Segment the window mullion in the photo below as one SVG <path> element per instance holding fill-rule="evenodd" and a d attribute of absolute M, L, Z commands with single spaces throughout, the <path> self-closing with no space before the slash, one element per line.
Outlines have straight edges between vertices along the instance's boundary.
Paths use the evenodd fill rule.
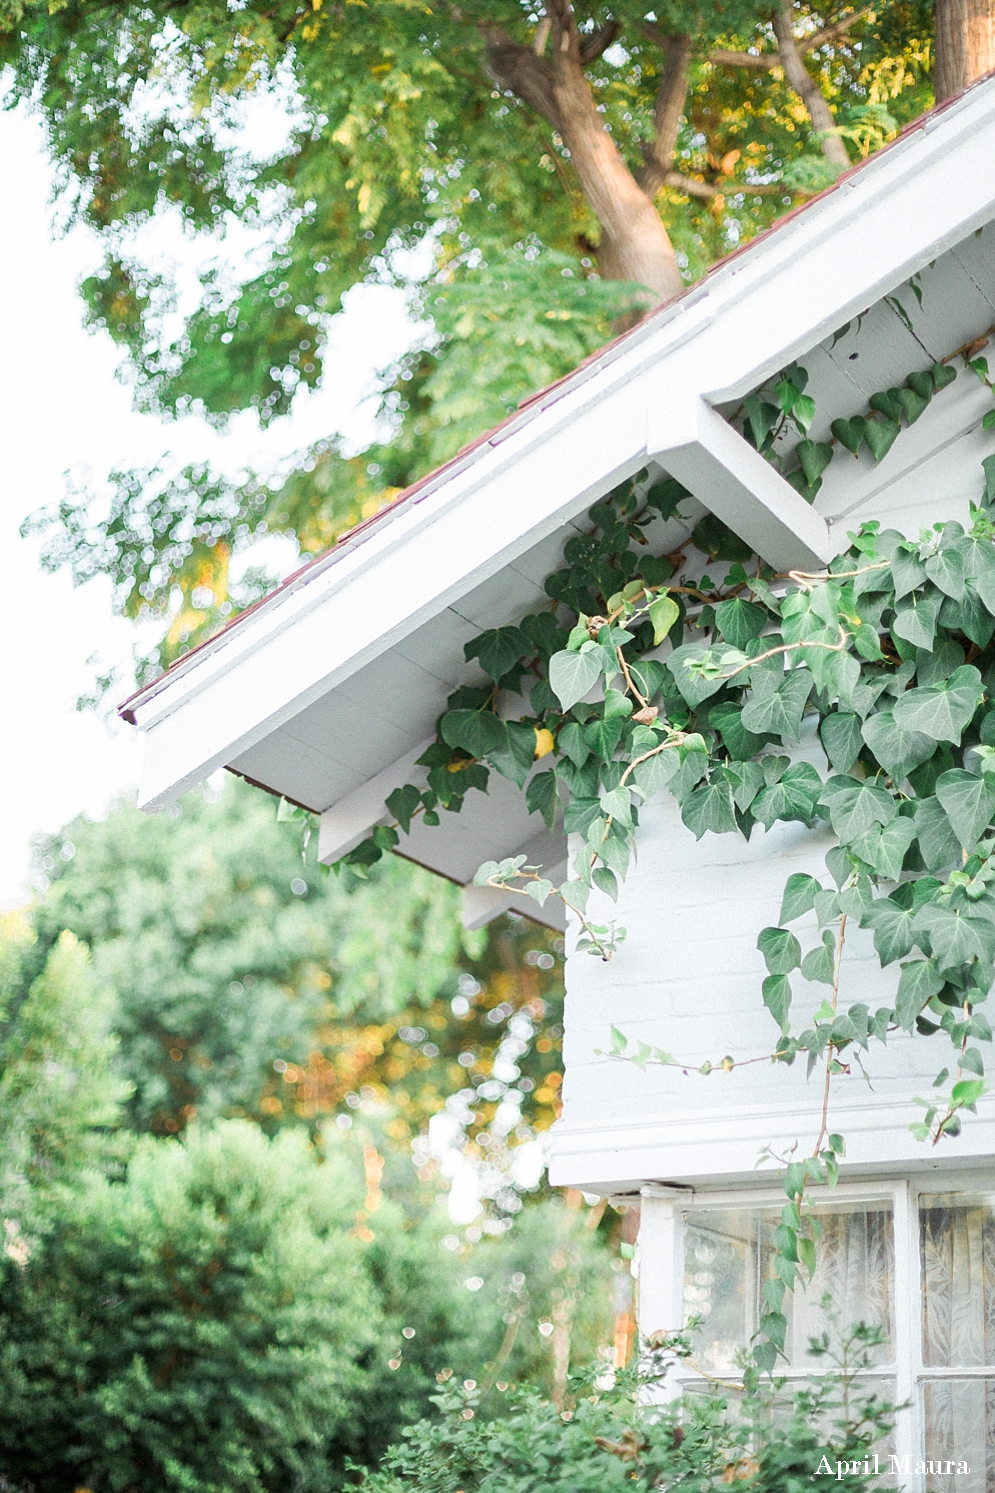
<path fill-rule="evenodd" d="M 918 1456 L 921 1437 L 918 1381 L 921 1370 L 922 1340 L 922 1295 L 917 1200 L 909 1181 L 897 1183 L 894 1193 L 894 1338 L 896 1403 L 911 1402 L 911 1409 L 898 1415 L 895 1431 L 895 1451 L 902 1458 L 911 1457 L 913 1466 Z"/>

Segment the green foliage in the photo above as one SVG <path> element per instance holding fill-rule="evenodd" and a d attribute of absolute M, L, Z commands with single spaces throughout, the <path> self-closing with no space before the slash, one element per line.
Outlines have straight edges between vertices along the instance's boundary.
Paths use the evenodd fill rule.
<path fill-rule="evenodd" d="M 659 1386 L 674 1358 L 690 1352 L 689 1340 L 681 1336 L 650 1352 L 637 1370 L 574 1381 L 569 1411 L 533 1395 L 515 1396 L 508 1408 L 481 1414 L 475 1390 L 446 1388 L 436 1399 L 442 1418 L 413 1426 L 362 1484 L 369 1493 L 474 1493 L 481 1489 L 510 1493 L 535 1486 L 536 1468 L 542 1469 L 543 1487 L 568 1493 L 600 1493 L 607 1489 L 687 1489 L 697 1493 L 737 1481 L 757 1493 L 779 1493 L 808 1484 L 818 1470 L 831 1473 L 835 1486 L 853 1489 L 886 1485 L 884 1441 L 893 1422 L 893 1407 L 862 1388 L 854 1370 L 870 1361 L 865 1348 L 877 1340 L 876 1330 L 860 1325 L 847 1337 L 835 1371 L 824 1376 L 816 1387 L 787 1392 L 782 1381 L 764 1395 L 750 1390 L 737 1407 L 717 1384 L 677 1401 L 659 1402 Z M 880 1477 L 874 1471 L 873 1450 L 883 1458 Z"/>
<path fill-rule="evenodd" d="M 956 520 L 938 523 L 914 540 L 865 522 L 822 577 L 733 563 L 718 587 L 710 576 L 659 568 L 650 543 L 657 514 L 641 473 L 590 509 L 591 531 L 566 542 L 563 567 L 546 578 L 561 629 L 538 630 L 535 617 L 481 637 L 475 649 L 500 651 L 501 684 L 512 692 L 526 676 L 531 690 L 514 730 L 549 743 L 566 832 L 584 837 L 568 878 L 558 889 L 521 855 L 479 867 L 477 884 L 512 888 L 540 902 L 555 894 L 580 916 L 582 948 L 609 960 L 623 934 L 613 923 L 592 922 L 591 893 L 616 899 L 635 847 L 640 805 L 666 785 L 678 801 L 685 825 L 696 835 L 770 829 L 777 821 L 828 822 L 839 842 L 825 857 L 831 883 L 797 873 L 787 881 L 780 924 L 815 910 L 820 937 L 808 951 L 783 925 L 762 930 L 757 942 L 767 967 L 761 998 L 780 1031 L 777 1049 L 762 1060 L 825 1066 L 822 1123 L 810 1157 L 787 1166 L 785 1186 L 794 1214 L 781 1225 L 778 1254 L 794 1286 L 797 1265 L 813 1272 L 818 1224 L 802 1207 L 809 1183 L 836 1181 L 843 1140 L 827 1133 L 831 1080 L 897 1031 L 949 1038 L 955 1053 L 941 1068 L 915 1134 L 935 1141 L 957 1132 L 983 1090 L 984 1058 L 975 1041 L 991 1041 L 991 1026 L 981 1011 L 995 978 L 995 746 L 990 721 L 995 678 L 995 536 L 987 468 L 969 532 Z M 521 784 L 521 763 L 509 766 L 496 693 L 466 686 L 452 696 L 427 755 L 438 775 L 495 770 Z M 814 411 L 804 369 L 792 366 L 775 386 L 778 407 L 752 395 L 745 402 L 744 431 L 770 460 L 789 469 L 799 450 L 808 498 L 817 490 L 803 452 Z M 840 963 L 848 919 L 871 929 L 884 968 L 919 950 L 879 1009 L 841 1004 Z M 871 400 L 872 407 L 912 423 L 953 373 L 944 363 Z M 709 1072 L 733 1067 L 733 1059 L 680 1059 L 640 1042 L 632 1055 L 621 1033 L 612 1056 Z M 834 772 L 768 750 L 799 742 L 806 714 L 813 720 Z M 800 1031 L 790 1021 L 796 973 L 831 992 Z M 713 561 L 738 554 L 716 519 L 696 525 L 691 541 Z M 769 1370 L 784 1344 L 777 1313 L 762 1320 L 756 1362 Z M 776 454 L 773 443 L 791 421 L 804 437 L 794 453 Z M 431 776 L 423 808 L 462 806 L 437 798 Z M 651 655 L 666 635 L 674 644 L 663 668 Z M 855 431 L 851 420 L 837 434 L 845 446 Z M 685 596 L 704 602 L 689 620 Z M 526 640 L 517 661 L 511 660 L 518 633 Z M 474 720 L 472 740 L 461 727 L 465 716 Z M 674 606 L 660 626 L 662 601 Z M 555 807 L 544 793 L 544 818 Z"/>
<path fill-rule="evenodd" d="M 331 319 L 354 284 L 391 282 L 408 287 L 413 312 L 427 321 L 423 344 L 382 379 L 382 434 L 359 456 L 331 436 L 301 458 L 277 492 L 253 478 L 238 486 L 196 467 L 179 475 L 117 472 L 109 511 L 78 493 L 43 518 L 49 564 L 110 575 L 124 611 L 169 616 L 172 585 L 180 585 L 184 604 L 146 672 L 172 659 L 254 597 L 251 581 L 228 593 L 227 558 L 264 526 L 295 534 L 305 554 L 319 550 L 542 386 L 566 374 L 641 302 L 640 293 L 598 278 L 601 228 L 564 143 L 531 101 L 495 80 L 494 46 L 519 48 L 534 72 L 540 18 L 511 3 L 477 0 L 456 9 L 387 0 L 368 6 L 227 5 L 201 0 L 178 13 L 168 0 L 117 8 L 7 0 L 0 8 L 0 61 L 8 66 L 9 102 L 31 101 L 47 132 L 67 219 L 90 224 L 104 239 L 105 265 L 82 285 L 90 325 L 106 329 L 122 350 L 139 407 L 173 415 L 196 409 L 216 424 L 249 407 L 265 422 L 290 410 L 296 391 L 321 382 Z M 683 0 L 647 24 L 642 5 L 576 7 L 586 47 L 585 83 L 628 169 L 638 175 L 654 142 L 656 97 L 668 56 L 662 37 L 685 34 L 692 45 L 683 111 L 671 157 L 676 173 L 654 196 L 687 283 L 834 175 L 780 69 L 727 65 L 709 54 L 770 51 L 769 11 L 745 0 L 717 8 Z M 866 154 L 929 104 L 931 12 L 917 1 L 854 14 L 845 33 L 806 55 L 854 156 Z M 152 230 L 168 217 L 211 246 L 197 304 L 177 329 L 179 297 Z M 255 239 L 250 273 L 225 261 L 224 233 L 238 223 Z M 285 122 L 285 134 L 260 151 L 245 128 L 256 108 Z M 804 35 L 837 17 L 811 7 L 797 13 Z M 824 455 L 814 448 L 797 471 L 809 486 Z M 808 397 L 800 391 L 793 408 L 802 435 Z M 888 420 L 869 429 L 867 443 L 887 440 Z"/>
<path fill-rule="evenodd" d="M 5 1347 L 0 1363 L 4 1415 L 0 1433 L 0 1465 L 6 1475 L 46 1493 L 79 1485 L 116 1489 L 151 1484 L 162 1489 L 281 1490 L 290 1485 L 320 1489 L 340 1486 L 346 1457 L 376 1455 L 387 1427 L 422 1407 L 430 1379 L 424 1360 L 453 1348 L 458 1299 L 407 1240 L 399 1217 L 384 1216 L 386 1233 L 374 1263 L 349 1228 L 363 1188 L 343 1156 L 328 1154 L 321 1165 L 301 1132 L 270 1139 L 244 1120 L 192 1131 L 183 1141 L 140 1141 L 124 1181 L 93 1183 L 66 1203 L 55 1225 L 20 1263 L 5 1257 L 0 1265 L 0 1319 Z M 398 1328 L 397 1297 L 410 1291 L 405 1317 L 420 1330 L 406 1374 L 393 1375 L 384 1363 Z"/>
<path fill-rule="evenodd" d="M 96 979 L 86 950 L 70 932 L 63 932 L 49 951 L 39 975 L 26 983 L 21 972 L 31 953 L 31 934 L 22 917 L 13 913 L 0 921 L 0 1206 L 15 1259 L 22 1247 L 20 1233 L 44 1226 L 46 1216 L 81 1173 L 111 1163 L 122 1147 L 114 1140 L 129 1089 L 112 1070 L 117 1043 L 112 1031 L 113 993 Z"/>
<path fill-rule="evenodd" d="M 134 1089 L 128 1117 L 136 1129 L 175 1130 L 195 1113 L 204 1118 L 243 1112 L 272 1123 L 261 1103 L 279 1082 L 273 1061 L 306 1067 L 320 1031 L 334 1021 L 344 1026 L 386 1022 L 412 1006 L 428 1007 L 453 986 L 460 947 L 456 893 L 449 885 L 390 858 L 365 888 L 325 876 L 315 862 L 313 842 L 301 862 L 301 824 L 276 822 L 272 802 L 234 779 L 219 795 L 192 793 L 178 807 L 151 820 L 124 802 L 99 822 L 78 819 L 38 847 L 52 885 L 31 914 L 37 942 L 25 957 L 25 978 L 41 966 L 65 929 L 90 946 L 95 977 L 116 994 L 114 1024 L 121 1044 L 120 1067 Z"/>

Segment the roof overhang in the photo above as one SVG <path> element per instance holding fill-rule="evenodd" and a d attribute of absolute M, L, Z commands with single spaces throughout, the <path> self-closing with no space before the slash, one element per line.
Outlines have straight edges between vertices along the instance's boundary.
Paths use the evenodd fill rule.
<path fill-rule="evenodd" d="M 656 313 L 430 477 L 128 702 L 127 714 L 146 736 L 140 807 L 155 811 L 223 765 L 322 814 L 321 857 L 327 861 L 358 841 L 383 814 L 383 794 L 407 779 L 450 690 L 477 675 L 463 660 L 463 644 L 484 628 L 500 625 L 547 601 L 542 585 L 591 503 L 643 467 L 667 471 L 778 569 L 817 568 L 843 549 L 854 508 L 900 481 L 918 441 L 921 461 L 981 420 L 980 385 L 939 412 L 939 401 L 879 467 L 832 472 L 816 511 L 730 425 L 724 414 L 796 357 L 814 359 L 818 401 L 827 414 L 853 412 L 862 389 L 847 344 L 830 346 L 831 335 L 869 310 L 888 321 L 887 335 L 870 338 L 885 386 L 941 355 L 928 341 L 909 336 L 885 298 L 946 254 L 937 287 L 969 282 L 978 303 L 953 309 L 979 333 L 995 320 L 995 296 L 950 253 L 995 216 L 995 82 L 985 82 L 931 117 L 715 271 L 703 283 Z M 525 850 L 548 866 L 564 852 L 524 811 L 519 794 L 499 780 L 488 795 L 472 795 L 447 829 L 417 830 L 405 847 L 411 856 L 465 884 L 481 860 Z M 498 893 L 477 897 L 476 920 L 497 909 Z M 995 255 L 984 245 L 995 294 Z"/>

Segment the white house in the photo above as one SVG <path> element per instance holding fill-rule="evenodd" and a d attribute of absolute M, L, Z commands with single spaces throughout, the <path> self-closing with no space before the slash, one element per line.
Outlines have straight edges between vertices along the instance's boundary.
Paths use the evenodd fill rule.
<path fill-rule="evenodd" d="M 128 702 L 126 715 L 146 737 L 141 807 L 155 811 L 222 765 L 321 815 L 320 858 L 332 862 L 387 818 L 384 796 L 410 780 L 452 688 L 480 679 L 463 646 L 483 629 L 511 623 L 548 600 L 542 586 L 594 501 L 637 471 L 674 476 L 694 495 L 681 517 L 660 522 L 660 548 L 676 549 L 702 514 L 715 513 L 775 568 L 816 570 L 848 546 L 847 531 L 874 517 L 913 536 L 937 519 L 965 518 L 994 438 L 980 427 L 992 397 L 981 381 L 962 376 L 876 464 L 867 456 L 832 464 L 811 507 L 731 425 L 728 415 L 793 360 L 804 364 L 817 408 L 815 439 L 866 400 L 987 334 L 995 322 L 995 81 L 986 81 L 936 112 L 713 272 L 425 479 Z M 756 932 L 774 920 L 787 870 L 820 870 L 829 832 L 782 824 L 751 836 L 692 836 L 664 794 L 642 810 L 639 862 L 624 885 L 617 914 L 629 937 L 610 964 L 576 953 L 567 961 L 564 1109 L 553 1136 L 552 1182 L 641 1201 L 641 1328 L 679 1327 L 688 1311 L 704 1316 L 698 1370 L 727 1372 L 756 1327 L 758 1294 L 782 1197 L 774 1164 L 757 1166 L 760 1149 L 811 1145 L 823 1096 L 801 1064 L 742 1067 L 707 1077 L 607 1058 L 610 1025 L 696 1062 L 755 1050 L 761 963 Z M 870 1060 L 870 1076 L 840 1079 L 833 1124 L 849 1141 L 841 1182 L 827 1203 L 820 1281 L 832 1290 L 842 1321 L 878 1320 L 888 1335 L 877 1372 L 892 1395 L 913 1402 L 895 1434 L 898 1454 L 967 1459 L 971 1474 L 930 1479 L 929 1488 L 995 1489 L 995 1100 L 983 1099 L 958 1136 L 926 1148 L 909 1133 L 915 1098 L 932 1079 L 913 1040 L 897 1041 Z M 496 778 L 437 828 L 414 825 L 402 852 L 465 886 L 467 922 L 480 924 L 522 899 L 469 885 L 481 861 L 522 853 L 558 878 L 567 843 L 541 826 L 510 782 Z M 865 933 L 847 939 L 845 978 L 877 1004 L 892 990 Z M 822 1328 L 816 1287 L 796 1294 L 787 1345 L 792 1369 L 805 1373 L 807 1335 Z M 556 919 L 553 902 L 535 916 Z"/>

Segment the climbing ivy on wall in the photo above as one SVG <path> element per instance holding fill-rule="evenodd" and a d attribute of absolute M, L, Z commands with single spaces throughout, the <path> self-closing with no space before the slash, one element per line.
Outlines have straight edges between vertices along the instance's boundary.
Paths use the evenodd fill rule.
<path fill-rule="evenodd" d="M 759 993 L 777 1036 L 753 1061 L 802 1062 L 823 1076 L 822 1122 L 808 1158 L 784 1161 L 785 1205 L 754 1356 L 759 1368 L 772 1369 L 785 1342 L 784 1292 L 815 1267 L 818 1222 L 808 1201 L 812 1184 L 836 1182 L 845 1139 L 831 1130 L 831 1079 L 860 1065 L 870 1046 L 904 1033 L 935 1041 L 938 1052 L 935 1088 L 913 1130 L 925 1142 L 955 1135 L 985 1089 L 982 1048 L 993 1036 L 983 1008 L 995 971 L 995 461 L 987 457 L 969 529 L 950 519 L 910 539 L 875 522 L 864 523 L 825 572 L 776 574 L 718 519 L 705 515 L 679 549 L 653 554 L 651 526 L 677 515 L 690 494 L 673 478 L 651 483 L 645 473 L 623 483 L 589 510 L 590 530 L 567 541 L 562 567 L 546 579 L 550 608 L 482 633 L 465 648 L 487 681 L 455 691 L 423 758 L 428 786 L 400 785 L 385 802 L 390 818 L 344 860 L 358 874 L 406 835 L 416 816 L 433 825 L 498 772 L 523 789 L 530 812 L 580 838 L 567 880 L 558 888 L 522 855 L 480 867 L 477 884 L 512 887 L 539 903 L 559 896 L 581 921 L 579 947 L 608 960 L 625 932 L 588 914 L 593 888 L 615 900 L 633 854 L 642 804 L 666 787 L 692 833 L 750 833 L 783 821 L 830 828 L 836 840 L 821 876 L 796 873 L 788 877 L 777 924 L 759 931 L 758 946 L 768 970 Z M 828 463 L 868 448 L 876 462 L 956 377 L 955 361 L 992 387 L 981 338 L 897 387 L 873 395 L 866 410 L 833 422 L 831 443 L 810 438 L 816 411 L 804 370 L 795 364 L 733 416 L 748 440 L 811 502 Z M 870 928 L 882 967 L 898 965 L 897 996 L 877 1009 L 846 1001 L 840 965 L 849 929 Z M 732 1057 L 674 1056 L 613 1030 L 613 1056 L 637 1062 L 730 1071 Z M 791 1009 L 799 980 L 824 987 L 825 996 L 810 1022 L 794 1023 Z M 790 925 L 814 911 L 818 932 L 802 941 Z M 709 560 L 703 572 L 691 575 L 691 547 Z"/>

